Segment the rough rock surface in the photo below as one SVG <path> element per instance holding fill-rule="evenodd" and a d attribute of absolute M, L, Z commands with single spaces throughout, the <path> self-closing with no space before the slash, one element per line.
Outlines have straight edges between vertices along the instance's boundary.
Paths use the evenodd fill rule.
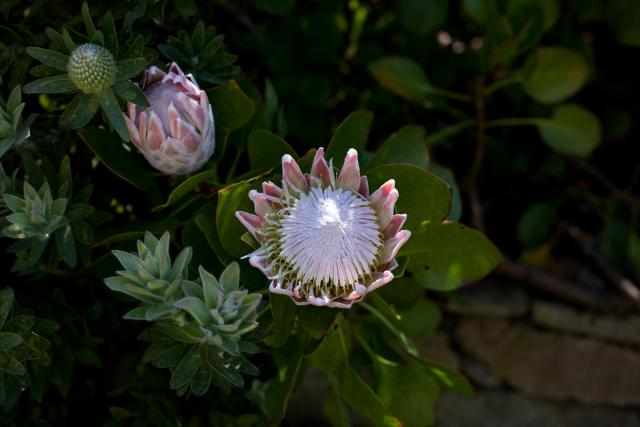
<path fill-rule="evenodd" d="M 585 403 L 623 406 L 640 405 L 640 354 L 632 350 L 594 340 L 538 331 L 526 326 L 510 323 L 506 320 L 486 317 L 462 318 L 455 333 L 460 344 L 467 352 L 485 362 L 495 374 L 516 388 L 530 395 L 558 400 L 575 400 Z"/>
<path fill-rule="evenodd" d="M 640 344 L 640 316 L 636 315 L 621 316 L 601 315 L 580 312 L 574 309 L 564 305 L 541 302 L 536 302 L 533 307 L 533 318 L 536 323 L 548 327 L 584 335 L 595 336 L 609 341 L 636 345 Z"/>
<path fill-rule="evenodd" d="M 475 399 L 466 398 L 447 393 L 443 395 L 441 400 L 437 427 L 640 427 L 640 417 L 637 411 L 603 407 L 599 406 L 587 406 L 574 403 L 555 403 L 542 401 L 507 392 L 486 391 L 478 393 Z"/>

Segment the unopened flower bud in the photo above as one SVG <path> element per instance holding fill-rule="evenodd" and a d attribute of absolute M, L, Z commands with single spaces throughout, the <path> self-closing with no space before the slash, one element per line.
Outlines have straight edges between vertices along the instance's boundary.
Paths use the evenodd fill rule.
<path fill-rule="evenodd" d="M 115 60 L 111 52 L 103 46 L 88 43 L 81 45 L 74 49 L 70 56 L 67 66 L 68 74 L 72 82 L 83 92 L 87 94 L 98 94 L 111 86 L 114 82 L 117 70 Z"/>
<path fill-rule="evenodd" d="M 213 153 L 215 146 L 215 134 L 213 114 L 206 92 L 200 89 L 195 80 L 190 74 L 185 75 L 176 63 L 171 64 L 168 74 L 156 67 L 150 67 L 145 73 L 141 86 L 149 102 L 149 107 L 143 107 L 130 103 L 125 118 L 131 139 L 153 167 L 168 175 L 182 175 L 194 172 L 201 168 Z"/>

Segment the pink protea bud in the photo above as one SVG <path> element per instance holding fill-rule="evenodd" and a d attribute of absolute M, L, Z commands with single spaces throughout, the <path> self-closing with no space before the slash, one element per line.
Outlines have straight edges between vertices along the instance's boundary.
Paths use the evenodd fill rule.
<path fill-rule="evenodd" d="M 194 172 L 201 168 L 213 153 L 215 146 L 215 131 L 213 114 L 206 92 L 200 89 L 195 80 L 190 74 L 185 75 L 176 63 L 172 63 L 167 74 L 153 65 L 146 71 L 141 86 L 149 102 L 149 107 L 142 107 L 128 102 L 128 112 L 125 116 L 130 138 L 153 167 L 168 175 L 182 175 Z"/>

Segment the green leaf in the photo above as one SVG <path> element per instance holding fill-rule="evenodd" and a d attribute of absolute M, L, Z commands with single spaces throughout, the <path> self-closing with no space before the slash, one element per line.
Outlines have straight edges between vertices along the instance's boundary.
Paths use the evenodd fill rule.
<path fill-rule="evenodd" d="M 342 399 L 335 375 L 330 375 L 328 378 L 330 386 L 324 399 L 323 405 L 324 413 L 327 418 L 333 427 L 351 427 L 351 419 Z"/>
<path fill-rule="evenodd" d="M 357 111 L 350 114 L 339 126 L 328 146 L 325 157 L 328 159 L 334 158 L 333 166 L 340 169 L 349 148 L 353 148 L 362 154 L 365 148 L 373 118 L 373 113 L 369 111 Z"/>
<path fill-rule="evenodd" d="M 448 4 L 448 0 L 398 0 L 398 18 L 404 27 L 413 32 L 420 34 L 426 34 L 438 29 L 444 25 L 447 16 Z"/>
<path fill-rule="evenodd" d="M 142 90 L 138 86 L 127 79 L 121 79 L 114 82 L 113 89 L 118 96 L 123 99 L 131 102 L 138 105 L 145 106 L 149 105 L 148 101 Z"/>
<path fill-rule="evenodd" d="M 430 373 L 439 383 L 443 387 L 462 396 L 473 397 L 474 395 L 474 390 L 468 380 L 460 373 L 441 364 L 416 356 L 411 355 L 412 359 Z"/>
<path fill-rule="evenodd" d="M 401 421 L 394 417 L 384 404 L 371 388 L 351 367 L 347 367 L 338 374 L 338 385 L 342 394 L 342 398 L 357 412 L 368 419 L 373 426 L 388 427 L 402 427 Z"/>
<path fill-rule="evenodd" d="M 327 310 L 323 307 L 319 307 L 311 305 L 304 306 L 297 306 L 296 309 L 297 317 L 300 324 L 310 336 L 311 336 L 315 339 L 320 339 L 326 334 L 329 328 L 333 323 L 337 314 L 335 310 Z"/>
<path fill-rule="evenodd" d="M 586 83 L 588 75 L 588 67 L 586 62 L 580 54 L 576 52 L 563 47 L 539 47 L 530 58 L 534 63 L 531 73 L 523 78 L 522 82 L 527 93 L 538 102 L 548 104 L 560 102 L 576 94 Z"/>
<path fill-rule="evenodd" d="M 527 248 L 532 248 L 541 244 L 546 240 L 556 219 L 556 215 L 557 211 L 554 205 L 543 203 L 536 203 L 528 207 L 519 220 L 517 228 L 517 235 L 520 242 Z"/>
<path fill-rule="evenodd" d="M 174 390 L 178 389 L 189 383 L 196 373 L 197 372 L 201 362 L 201 356 L 199 346 L 194 345 L 185 355 L 175 369 L 171 377 L 170 384 L 170 388 Z"/>
<path fill-rule="evenodd" d="M 6 287 L 0 291 L 0 329 L 1 331 L 7 319 L 13 305 L 14 297 L 14 293 L 11 287 Z"/>
<path fill-rule="evenodd" d="M 368 69 L 381 86 L 399 96 L 412 100 L 421 100 L 430 93 L 433 88 L 427 79 L 422 67 L 412 59 L 406 57 L 396 56 L 389 56 L 376 60 L 368 65 Z"/>
<path fill-rule="evenodd" d="M 147 172 L 147 166 L 132 153 L 126 150 L 119 139 L 115 138 L 113 134 L 103 129 L 86 128 L 79 130 L 79 135 L 104 165 L 115 174 L 121 178 L 142 190 L 148 188 L 153 182 L 153 176 Z"/>
<path fill-rule="evenodd" d="M 435 407 L 439 394 L 439 386 L 435 379 L 425 370 L 415 365 L 401 365 L 393 364 L 381 358 L 375 358 L 382 361 L 376 363 L 376 367 L 378 383 L 376 389 L 381 401 L 403 424 L 409 426 L 426 426 L 435 424 Z"/>
<path fill-rule="evenodd" d="M 144 58 L 133 58 L 117 62 L 117 66 L 120 76 L 126 79 L 132 78 L 143 72 L 147 64 L 147 60 Z"/>
<path fill-rule="evenodd" d="M 425 223 L 420 225 L 400 251 L 400 255 L 411 257 L 408 269 L 421 284 L 427 288 L 442 291 L 450 291 L 468 282 L 480 279 L 489 273 L 501 260 L 501 255 L 497 248 L 484 236 L 480 233 L 457 223 Z"/>
<path fill-rule="evenodd" d="M 21 344 L 25 340 L 21 336 L 15 333 L 11 332 L 0 332 L 0 352 L 7 351 Z"/>
<path fill-rule="evenodd" d="M 429 157 L 425 139 L 425 130 L 422 126 L 409 125 L 402 128 L 398 131 L 387 138 L 376 152 L 372 160 L 367 164 L 366 169 L 368 170 L 384 164 L 395 163 L 400 163 L 413 164 L 422 168 L 427 168 L 429 161 Z"/>
<path fill-rule="evenodd" d="M 447 219 L 451 221 L 459 221 L 462 215 L 462 198 L 460 189 L 451 170 L 432 161 L 428 166 L 428 170 L 438 177 L 448 185 L 452 193 L 451 208 Z"/>
<path fill-rule="evenodd" d="M 128 142 L 129 138 L 128 129 L 124 120 L 122 110 L 114 93 L 110 88 L 97 95 L 98 100 L 109 121 L 122 140 Z"/>
<path fill-rule="evenodd" d="M 55 238 L 57 250 L 61 254 L 64 261 L 70 268 L 75 268 L 77 262 L 77 258 L 75 242 L 73 233 L 72 229 L 70 225 L 66 225 L 64 228 L 58 229 L 55 233 Z"/>
<path fill-rule="evenodd" d="M 198 370 L 194 376 L 191 381 L 191 389 L 195 396 L 203 396 L 208 390 L 211 382 L 212 376 L 212 372 L 208 364 L 201 363 Z"/>
<path fill-rule="evenodd" d="M 618 41 L 623 44 L 636 47 L 640 45 L 640 27 L 638 23 L 640 22 L 640 4 L 634 0 L 608 0 L 604 2 L 605 8 L 605 18 L 608 25 Z"/>
<path fill-rule="evenodd" d="M 66 72 L 67 70 L 67 65 L 69 58 L 68 56 L 59 52 L 54 50 L 41 48 L 37 47 L 27 47 L 25 50 L 27 54 L 39 61 L 58 70 Z"/>
<path fill-rule="evenodd" d="M 293 390 L 300 373 L 306 344 L 306 340 L 291 338 L 285 345 L 271 351 L 271 353 L 278 370 L 277 375 L 269 381 L 268 387 L 265 393 L 265 406 L 267 417 L 272 424 L 278 424 L 280 420 L 284 417 Z"/>
<path fill-rule="evenodd" d="M 73 99 L 66 108 L 60 118 L 60 123 L 72 129 L 78 129 L 84 127 L 94 116 L 100 105 L 96 96 L 85 94 L 80 91 Z"/>
<path fill-rule="evenodd" d="M 102 26 L 102 32 L 104 36 L 104 47 L 108 49 L 115 56 L 113 57 L 118 57 L 118 45 L 117 32 L 114 21 L 111 11 L 107 11 L 104 16 Z"/>
<path fill-rule="evenodd" d="M 232 80 L 227 83 L 218 87 L 208 92 L 214 115 L 217 129 L 228 133 L 245 125 L 252 118 L 255 108 L 253 101 L 244 93 L 236 81 Z"/>
<path fill-rule="evenodd" d="M 340 371 L 346 368 L 352 345 L 352 339 L 350 330 L 345 323 L 341 313 L 336 316 L 334 327 L 329 331 L 315 351 L 306 357 L 309 363 L 314 369 L 324 373 L 332 373 Z"/>
<path fill-rule="evenodd" d="M 88 4 L 84 1 L 81 11 L 83 21 L 89 38 L 93 37 L 96 31 L 96 29 L 92 19 L 89 11 Z"/>
<path fill-rule="evenodd" d="M 8 355 L 0 353 L 0 373 L 5 372 L 11 375 L 20 376 L 25 375 L 27 372 L 25 366 L 16 359 Z"/>
<path fill-rule="evenodd" d="M 211 170 L 206 170 L 188 178 L 181 183 L 172 190 L 166 202 L 153 208 L 152 212 L 166 208 L 173 205 L 195 189 L 205 182 L 213 184 L 216 177 L 215 171 Z M 216 189 L 216 184 L 211 187 Z"/>
<path fill-rule="evenodd" d="M 367 173 L 371 193 L 389 179 L 394 179 L 400 196 L 396 204 L 396 212 L 401 213 L 406 213 L 408 217 L 405 227 L 411 231 L 417 230 L 419 225 L 424 222 L 439 222 L 446 218 L 449 212 L 451 200 L 451 191 L 447 185 L 433 174 L 415 166 L 403 164 L 390 164 L 375 168 Z"/>
<path fill-rule="evenodd" d="M 286 296 L 270 293 L 269 295 L 271 312 L 273 320 L 269 328 L 272 334 L 265 340 L 269 346 L 276 348 L 285 344 L 289 339 L 292 333 L 291 325 L 295 323 L 296 307 L 292 300 Z"/>
<path fill-rule="evenodd" d="M 248 141 L 248 152 L 250 165 L 252 170 L 266 170 L 279 165 L 284 154 L 290 154 L 292 157 L 297 158 L 295 151 L 286 141 L 279 136 L 266 130 L 256 129 L 249 134 Z"/>
<path fill-rule="evenodd" d="M 69 93 L 77 91 L 78 89 L 75 85 L 69 78 L 67 74 L 63 74 L 61 75 L 47 77 L 30 82 L 23 87 L 23 92 L 28 94 L 39 93 L 55 94 L 56 93 Z"/>
<path fill-rule="evenodd" d="M 554 108 L 552 118 L 548 120 L 542 120 L 537 126 L 539 132 L 544 142 L 555 151 L 564 154 L 574 155 L 582 157 L 588 157 L 601 141 L 601 127 L 600 122 L 595 115 L 577 104 L 564 104 Z"/>
<path fill-rule="evenodd" d="M 239 222 L 235 216 L 235 212 L 239 210 L 248 212 L 252 211 L 253 205 L 248 197 L 249 190 L 257 187 L 258 183 L 240 182 L 240 183 L 221 189 L 218 195 L 218 202 L 216 216 L 216 228 L 219 234 L 220 241 L 225 250 L 234 257 L 242 257 L 251 251 L 251 247 L 242 241 L 241 237 L 247 229 Z"/>

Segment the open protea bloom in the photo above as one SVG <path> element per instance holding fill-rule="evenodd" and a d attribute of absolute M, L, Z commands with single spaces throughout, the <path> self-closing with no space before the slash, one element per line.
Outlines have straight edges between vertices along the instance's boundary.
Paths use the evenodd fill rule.
<path fill-rule="evenodd" d="M 271 280 L 270 291 L 290 296 L 296 304 L 348 308 L 355 302 L 362 300 L 367 293 L 390 282 L 394 277 L 392 272 L 398 265 L 395 259 L 397 252 L 410 236 L 410 231 L 400 230 L 406 219 L 405 214 L 394 214 L 394 207 L 399 195 L 394 180 L 389 180 L 370 196 L 366 176 L 360 176 L 357 151 L 350 148 L 338 177 L 334 172 L 331 161 L 327 162 L 324 157 L 324 151 L 321 147 L 316 153 L 310 174 L 303 174 L 295 160 L 289 154 L 282 157 L 283 180 L 281 188 L 271 182 L 262 183 L 263 193 L 253 190 L 248 193 L 254 204 L 256 215 L 239 211 L 236 216 L 262 246 L 249 255 L 251 265 L 259 269 Z"/>
<path fill-rule="evenodd" d="M 139 149 L 153 167 L 168 175 L 184 175 L 200 169 L 213 153 L 215 145 L 215 134 L 213 114 L 206 92 L 200 89 L 195 80 L 190 74 L 185 75 L 176 63 L 172 63 L 168 73 L 154 66 L 146 70 L 141 86 L 149 102 L 150 107 L 142 107 L 128 102 L 128 113 L 125 117 L 131 140 Z"/>

